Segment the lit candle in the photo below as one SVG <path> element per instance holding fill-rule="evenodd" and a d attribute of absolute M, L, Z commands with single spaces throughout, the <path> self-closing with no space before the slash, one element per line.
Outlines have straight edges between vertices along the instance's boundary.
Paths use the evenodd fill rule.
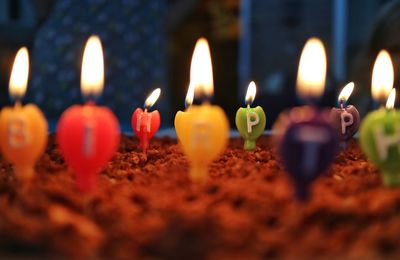
<path fill-rule="evenodd" d="M 241 135 L 245 140 L 244 145 L 244 150 L 255 150 L 256 146 L 256 139 L 263 134 L 265 128 L 266 122 L 266 116 L 262 107 L 258 106 L 254 108 L 250 107 L 255 98 L 256 92 L 256 86 L 253 81 L 249 84 L 245 100 L 246 108 L 239 108 L 236 114 L 235 122 L 238 130 Z"/>
<path fill-rule="evenodd" d="M 36 162 L 43 153 L 47 144 L 48 126 L 45 117 L 39 108 L 33 104 L 22 105 L 21 101 L 25 94 L 27 88 L 29 71 L 29 56 L 27 48 L 23 47 L 17 53 L 12 70 L 9 85 L 9 91 L 10 95 L 15 101 L 15 106 L 2 109 L 0 116 L 0 143 L 2 152 L 5 158 L 13 164 L 14 172 L 17 178 L 23 182 L 27 182 L 34 177 L 34 166 Z"/>
<path fill-rule="evenodd" d="M 147 112 L 155 103 L 159 97 L 161 92 L 160 88 L 153 91 L 147 99 L 146 99 L 144 107 L 144 112 L 141 108 L 137 108 L 134 112 L 132 118 L 132 127 L 135 133 L 138 137 L 140 141 L 140 146 L 142 150 L 146 152 L 149 146 L 149 142 L 158 130 L 160 126 L 160 113 L 156 110 L 151 112 Z"/>
<path fill-rule="evenodd" d="M 296 197 L 301 200 L 306 200 L 309 196 L 309 185 L 326 170 L 334 158 L 338 147 L 338 136 L 330 122 L 329 110 L 324 110 L 318 109 L 314 106 L 305 106 L 294 108 L 286 113 L 281 114 L 274 128 L 278 134 L 279 148 L 279 152 L 286 168 L 293 180 L 295 185 Z M 322 95 L 324 91 L 326 72 L 326 56 L 323 44 L 318 38 L 311 38 L 306 44 L 301 55 L 297 79 L 297 92 L 300 97 L 312 104 L 312 101 L 317 99 Z"/>
<path fill-rule="evenodd" d="M 358 110 L 354 106 L 350 105 L 346 105 L 346 103 L 353 91 L 354 87 L 354 83 L 350 82 L 343 88 L 339 95 L 338 102 L 339 100 L 339 108 L 332 108 L 331 115 L 332 123 L 338 134 L 341 141 L 341 146 L 344 148 L 346 144 L 345 142 L 349 140 L 358 130 L 360 122 L 360 116 Z"/>
<path fill-rule="evenodd" d="M 394 105 L 396 93 L 393 87 L 394 74 L 392 61 L 389 54 L 385 51 L 381 51 L 378 56 L 373 69 L 371 92 L 374 99 L 380 102 L 381 108 L 368 114 L 361 123 L 360 132 L 360 140 L 361 148 L 367 156 L 369 160 L 373 162 L 381 171 L 383 175 L 383 181 L 386 186 L 400 186 L 400 113 L 394 109 Z M 387 99 L 385 110 L 383 101 Z"/>
<path fill-rule="evenodd" d="M 188 98 L 193 100 L 186 100 L 187 105 L 190 105 L 185 112 L 178 111 L 175 118 L 175 129 L 182 148 L 184 152 L 187 156 L 191 164 L 190 178 L 194 181 L 202 182 L 206 180 L 208 175 L 208 166 L 226 147 L 229 136 L 229 124 L 224 112 L 219 106 L 211 105 L 209 101 L 213 94 L 213 82 L 211 57 L 208 43 L 206 39 L 200 38 L 196 44 L 191 63 L 190 84 Z"/>
<path fill-rule="evenodd" d="M 110 160 L 117 150 L 119 142 L 119 126 L 118 121 L 114 114 L 108 108 L 95 105 L 94 99 L 100 95 L 102 91 L 104 83 L 104 66 L 103 53 L 100 39 L 96 36 L 91 36 L 87 42 L 84 52 L 82 64 L 81 79 L 81 92 L 88 100 L 85 105 L 74 105 L 67 109 L 62 115 L 59 121 L 57 129 L 57 140 L 61 151 L 67 163 L 76 174 L 77 182 L 78 187 L 83 191 L 91 191 L 96 187 L 97 179 L 97 175 L 102 167 Z"/>

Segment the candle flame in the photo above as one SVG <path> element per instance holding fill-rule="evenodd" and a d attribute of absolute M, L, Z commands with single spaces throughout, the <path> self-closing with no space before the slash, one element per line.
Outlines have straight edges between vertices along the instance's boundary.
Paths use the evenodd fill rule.
<path fill-rule="evenodd" d="M 397 89 L 393 88 L 392 89 L 387 100 L 386 104 L 386 108 L 389 109 L 393 109 L 394 107 L 396 96 L 396 90 Z"/>
<path fill-rule="evenodd" d="M 82 94 L 86 97 L 96 97 L 101 94 L 104 86 L 104 63 L 102 45 L 99 37 L 93 34 L 88 40 L 85 47 L 83 57 L 81 73 L 81 90 Z"/>
<path fill-rule="evenodd" d="M 254 81 L 251 81 L 249 85 L 246 93 L 245 102 L 247 105 L 251 105 L 255 98 L 256 92 L 256 85 Z"/>
<path fill-rule="evenodd" d="M 188 90 L 187 93 L 185 100 L 185 107 L 187 108 L 191 106 L 193 102 L 194 94 L 194 86 L 193 84 L 189 84 Z"/>
<path fill-rule="evenodd" d="M 145 102 L 145 107 L 148 108 L 152 107 L 158 99 L 160 95 L 161 91 L 161 90 L 162 89 L 158 88 L 154 90 L 148 97 Z"/>
<path fill-rule="evenodd" d="M 321 40 L 317 38 L 310 38 L 305 45 L 300 58 L 298 73 L 297 78 L 297 93 L 303 98 L 318 98 L 323 94 L 325 85 L 326 75 L 326 70 L 327 66 L 326 55 L 324 46 Z"/>
<path fill-rule="evenodd" d="M 22 98 L 25 94 L 27 88 L 29 72 L 29 55 L 28 50 L 25 46 L 19 49 L 16 55 L 13 66 L 10 78 L 9 85 L 9 90 L 10 96 L 16 99 Z"/>
<path fill-rule="evenodd" d="M 382 101 L 386 100 L 389 94 L 393 87 L 394 77 L 394 73 L 393 64 L 389 53 L 385 50 L 381 50 L 378 55 L 375 62 L 373 69 L 372 76 L 372 83 L 371 90 L 372 96 L 375 100 Z"/>
<path fill-rule="evenodd" d="M 339 95 L 339 99 L 338 97 L 339 102 L 345 103 L 348 100 L 354 89 L 354 82 L 349 82 L 342 90 Z"/>
<path fill-rule="evenodd" d="M 197 42 L 194 50 L 191 62 L 190 75 L 190 84 L 193 88 L 194 96 L 203 96 L 208 97 L 212 96 L 214 90 L 212 65 L 211 56 L 208 41 L 204 38 L 200 38 Z"/>

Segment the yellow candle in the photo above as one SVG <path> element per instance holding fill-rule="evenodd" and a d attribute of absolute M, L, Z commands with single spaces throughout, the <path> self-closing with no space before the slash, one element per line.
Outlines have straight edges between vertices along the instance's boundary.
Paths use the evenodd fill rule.
<path fill-rule="evenodd" d="M 208 165 L 219 155 L 220 155 L 226 146 L 229 136 L 229 124 L 226 116 L 224 112 L 219 106 L 211 105 L 208 100 L 213 94 L 213 82 L 211 56 L 207 40 L 203 38 L 198 40 L 193 55 L 191 65 L 190 84 L 186 101 L 189 106 L 185 112 L 178 111 L 175 118 L 175 127 L 178 139 L 191 164 L 190 178 L 194 181 L 202 182 L 206 180 L 208 176 Z M 193 98 L 204 101 L 200 104 L 196 104 L 192 105 Z"/>
<path fill-rule="evenodd" d="M 0 114 L 0 146 L 3 154 L 6 159 L 13 164 L 15 174 L 17 178 L 24 181 L 32 178 L 34 173 L 34 165 L 44 151 L 47 141 L 47 130 L 48 128 L 46 120 L 43 114 L 37 106 L 33 104 L 29 104 L 24 106 L 21 105 L 21 100 L 26 91 L 28 81 L 29 67 L 29 56 L 27 48 L 23 47 L 18 52 L 15 59 L 10 79 L 9 86 L 10 96 L 14 98 L 16 102 L 14 107 L 7 107 L 2 110 Z"/>

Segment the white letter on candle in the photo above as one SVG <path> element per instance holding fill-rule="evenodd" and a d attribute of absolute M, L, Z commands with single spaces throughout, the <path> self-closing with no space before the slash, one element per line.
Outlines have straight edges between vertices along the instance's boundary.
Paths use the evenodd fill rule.
<path fill-rule="evenodd" d="M 321 146 L 322 145 L 329 141 L 329 133 L 324 129 L 319 127 L 309 126 L 302 126 L 296 134 L 296 138 L 300 141 L 304 142 L 303 164 L 302 166 L 304 171 L 311 174 L 315 172 L 318 162 L 320 155 L 319 151 Z"/>
<path fill-rule="evenodd" d="M 199 121 L 194 123 L 192 134 L 191 143 L 192 147 L 196 147 L 198 145 L 202 145 L 206 148 L 211 148 L 209 140 L 209 134 L 211 130 L 211 126 L 207 122 L 203 122 Z"/>
<path fill-rule="evenodd" d="M 146 129 L 149 134 L 151 131 L 151 121 L 152 115 L 151 113 L 147 113 L 146 120 Z M 144 114 L 145 113 L 141 113 L 138 118 L 136 123 L 136 127 L 137 131 L 140 131 L 141 121 Z"/>
<path fill-rule="evenodd" d="M 26 121 L 20 118 L 12 118 L 9 122 L 8 126 L 9 140 L 9 145 L 13 148 L 20 148 L 25 146 L 29 144 L 31 139 L 30 137 L 31 137 L 27 129 Z"/>
<path fill-rule="evenodd" d="M 258 114 L 255 112 L 250 112 L 246 114 L 247 120 L 247 129 L 248 133 L 252 133 L 252 127 L 258 124 L 260 119 L 259 118 Z"/>
<path fill-rule="evenodd" d="M 94 141 L 93 136 L 93 125 L 90 123 L 84 125 L 84 132 L 83 139 L 84 137 L 83 143 L 84 141 L 83 150 L 83 154 L 87 157 L 91 157 L 93 154 Z"/>
<path fill-rule="evenodd" d="M 384 129 L 383 125 L 379 125 L 374 128 L 374 137 L 376 146 L 378 153 L 379 156 L 382 161 L 386 160 L 388 155 L 388 149 L 390 146 L 399 145 L 400 143 L 400 128 L 397 126 L 395 126 L 395 133 L 390 135 L 386 135 Z"/>
<path fill-rule="evenodd" d="M 353 116 L 352 114 L 347 112 L 348 111 L 343 111 L 341 114 L 341 128 L 342 134 L 344 134 L 346 133 L 346 129 L 347 127 L 352 125 L 354 121 Z M 347 121 L 346 123 L 346 119 L 347 117 Z"/>

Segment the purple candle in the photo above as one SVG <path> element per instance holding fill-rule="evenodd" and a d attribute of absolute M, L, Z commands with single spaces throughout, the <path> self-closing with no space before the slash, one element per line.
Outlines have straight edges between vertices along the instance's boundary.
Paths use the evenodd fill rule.
<path fill-rule="evenodd" d="M 344 148 L 346 147 L 346 141 L 353 137 L 354 134 L 358 131 L 360 123 L 360 116 L 358 110 L 354 106 L 350 105 L 346 106 L 346 103 L 353 91 L 354 87 L 354 83 L 350 82 L 343 88 L 339 95 L 339 108 L 332 108 L 331 113 L 331 118 L 333 126 L 336 130 L 339 136 L 341 143 L 341 147 Z"/>
<path fill-rule="evenodd" d="M 316 38 L 311 38 L 307 42 L 301 55 L 297 80 L 297 90 L 298 96 L 311 104 L 303 107 L 296 107 L 288 111 L 281 114 L 274 127 L 277 134 L 278 148 L 283 163 L 287 171 L 294 183 L 296 199 L 305 200 L 309 198 L 309 185 L 326 170 L 334 158 L 338 147 L 338 136 L 330 121 L 330 111 L 325 109 L 319 109 L 313 105 L 312 101 L 318 99 L 324 92 L 326 73 L 326 58 L 325 49 L 322 42 Z"/>

